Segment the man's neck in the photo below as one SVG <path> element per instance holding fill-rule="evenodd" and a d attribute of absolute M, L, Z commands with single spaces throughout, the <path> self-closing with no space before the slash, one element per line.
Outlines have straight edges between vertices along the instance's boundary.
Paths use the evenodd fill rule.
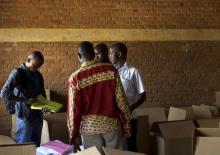
<path fill-rule="evenodd" d="M 124 66 L 125 62 L 126 61 L 119 61 L 119 62 L 115 64 L 115 67 L 118 69 Z"/>
<path fill-rule="evenodd" d="M 29 63 L 27 62 L 24 63 L 27 68 L 30 69 Z"/>

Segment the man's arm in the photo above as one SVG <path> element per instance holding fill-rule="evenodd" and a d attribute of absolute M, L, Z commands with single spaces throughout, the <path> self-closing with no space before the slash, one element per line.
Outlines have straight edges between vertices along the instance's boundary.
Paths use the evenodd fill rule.
<path fill-rule="evenodd" d="M 134 73 L 133 78 L 133 82 L 136 88 L 135 87 L 137 94 L 138 92 L 138 96 L 136 97 L 138 97 L 137 101 L 133 104 L 132 105 L 130 108 L 131 112 L 135 110 L 137 108 L 143 104 L 146 99 L 146 93 L 145 91 L 143 82 L 141 77 L 137 69 Z"/>
<path fill-rule="evenodd" d="M 26 100 L 24 99 L 23 99 L 13 95 L 13 91 L 15 87 L 19 84 L 21 80 L 21 76 L 19 72 L 17 71 L 19 70 L 14 69 L 10 74 L 2 89 L 1 94 L 1 96 L 4 100 L 24 102 Z"/>
<path fill-rule="evenodd" d="M 137 108 L 143 104 L 146 99 L 146 92 L 144 92 L 138 95 L 138 100 L 133 104 L 132 105 L 130 108 L 131 112 L 135 110 Z"/>
<path fill-rule="evenodd" d="M 46 96 L 46 94 L 44 84 L 44 79 L 41 73 L 39 72 L 40 81 L 41 85 L 41 93 L 45 98 Z"/>
<path fill-rule="evenodd" d="M 19 102 L 24 102 L 26 104 L 31 104 L 36 100 L 32 98 L 27 99 L 18 97 L 13 95 L 14 88 L 21 83 L 22 77 L 22 76 L 18 70 L 17 69 L 13 69 L 8 78 L 2 89 L 1 94 L 1 96 L 3 99 L 4 100 Z"/>
<path fill-rule="evenodd" d="M 78 90 L 72 81 L 70 81 L 68 87 L 68 99 L 67 116 L 67 125 L 69 133 L 69 139 L 70 143 L 74 144 L 77 142 L 75 141 L 80 134 L 79 132 L 81 119 L 81 110 L 79 96 L 79 92 Z"/>
<path fill-rule="evenodd" d="M 121 127 L 123 127 L 124 135 L 127 137 L 129 137 L 131 133 L 130 132 L 130 112 L 127 100 L 122 84 L 119 76 L 117 72 L 116 75 L 116 89 L 115 93 L 116 101 L 120 111 L 120 118 L 123 126 Z"/>

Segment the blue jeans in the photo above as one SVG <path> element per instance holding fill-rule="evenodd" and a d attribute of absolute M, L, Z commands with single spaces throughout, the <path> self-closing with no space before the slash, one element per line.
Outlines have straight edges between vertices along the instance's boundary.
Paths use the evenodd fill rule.
<path fill-rule="evenodd" d="M 136 152 L 138 151 L 137 148 L 136 140 L 137 134 L 137 126 L 138 122 L 137 119 L 132 119 L 131 121 L 130 119 L 131 129 L 131 135 L 128 139 L 127 137 L 124 144 L 124 149 L 130 151 Z"/>
<path fill-rule="evenodd" d="M 16 125 L 17 129 L 16 134 L 16 142 L 20 144 L 21 143 L 34 142 L 37 147 L 40 146 L 41 136 L 42 128 L 43 124 L 43 120 L 37 119 L 36 119 L 32 121 L 31 122 L 25 119 L 22 119 L 18 117 L 16 117 Z"/>

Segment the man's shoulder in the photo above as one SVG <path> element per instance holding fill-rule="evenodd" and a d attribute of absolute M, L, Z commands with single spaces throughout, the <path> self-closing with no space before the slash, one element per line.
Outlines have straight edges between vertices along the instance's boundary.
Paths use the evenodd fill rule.
<path fill-rule="evenodd" d="M 15 77 L 21 76 L 22 72 L 21 74 L 22 71 L 19 71 L 22 69 L 19 68 L 15 68 L 11 70 L 9 77 L 9 79 Z"/>
<path fill-rule="evenodd" d="M 102 72 L 109 71 L 116 71 L 115 67 L 111 64 L 109 63 L 97 63 L 95 64 L 94 64 L 85 68 L 81 69 L 81 72 L 87 71 L 91 72 L 90 71 L 93 73 L 100 72 L 104 71 Z"/>
<path fill-rule="evenodd" d="M 127 70 L 128 68 L 129 72 L 133 74 L 134 73 L 139 73 L 138 69 L 134 66 L 132 65 L 128 65 Z"/>
<path fill-rule="evenodd" d="M 71 74 L 69 78 L 69 82 L 72 82 L 74 78 L 78 75 L 81 70 L 81 68 L 77 70 Z"/>
<path fill-rule="evenodd" d="M 78 79 L 79 80 L 84 77 L 90 75 L 95 74 L 101 72 L 105 72 L 109 71 L 116 72 L 116 70 L 112 64 L 108 63 L 95 63 L 95 64 L 81 68 L 76 71 L 70 75 L 69 80 L 69 82 L 71 82 L 75 79 Z"/>
<path fill-rule="evenodd" d="M 90 66 L 93 67 L 103 67 L 114 68 L 112 64 L 110 63 L 96 63 L 93 65 Z"/>

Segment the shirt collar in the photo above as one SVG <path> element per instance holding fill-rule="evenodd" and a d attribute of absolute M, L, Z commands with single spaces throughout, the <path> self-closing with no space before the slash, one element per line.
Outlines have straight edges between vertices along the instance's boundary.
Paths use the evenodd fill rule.
<path fill-rule="evenodd" d="M 128 66 L 126 62 L 125 62 L 123 66 L 119 68 L 117 68 L 118 72 L 120 72 L 126 69 L 127 67 L 128 69 Z"/>
<path fill-rule="evenodd" d="M 90 60 L 92 61 L 87 61 L 84 63 L 82 63 L 81 68 L 83 68 L 87 66 L 89 66 L 96 63 L 95 62 L 94 60 Z"/>
<path fill-rule="evenodd" d="M 29 71 L 29 70 L 25 63 L 22 63 L 20 66 L 23 70 L 28 71 Z"/>

